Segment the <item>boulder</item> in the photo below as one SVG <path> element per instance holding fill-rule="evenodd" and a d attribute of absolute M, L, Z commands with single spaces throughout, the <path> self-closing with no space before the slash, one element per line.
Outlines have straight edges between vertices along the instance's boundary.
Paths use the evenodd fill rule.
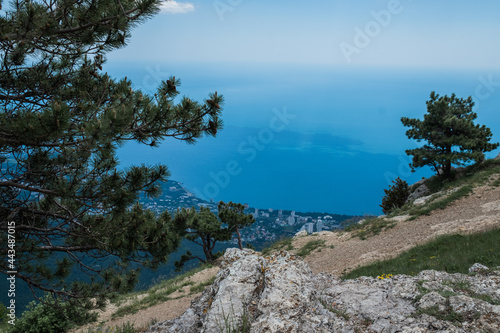
<path fill-rule="evenodd" d="M 398 275 L 383 279 L 364 277 L 343 281 L 327 273 L 313 274 L 307 264 L 299 258 L 285 251 L 278 252 L 266 257 L 252 250 L 228 249 L 223 259 L 221 269 L 217 275 L 214 284 L 206 289 L 201 296 L 194 300 L 188 310 L 178 318 L 151 326 L 145 333 L 161 332 L 182 333 L 249 332 L 253 333 L 304 332 L 464 332 L 498 331 L 500 327 L 500 306 L 465 295 L 462 287 L 443 294 L 439 292 L 456 280 L 482 286 L 481 292 L 494 300 L 500 284 L 500 271 L 490 271 L 488 275 L 468 275 L 431 271 L 425 271 L 416 276 Z M 432 315 L 433 308 L 442 311 L 454 311 L 463 316 L 464 320 L 460 325 L 437 318 Z"/>
<path fill-rule="evenodd" d="M 469 273 L 477 273 L 483 271 L 488 271 L 489 269 L 488 267 L 483 265 L 479 263 L 478 263 L 473 264 L 469 269 Z"/>
<path fill-rule="evenodd" d="M 418 199 L 426 196 L 429 195 L 430 191 L 426 185 L 424 184 L 423 180 L 422 180 L 414 184 L 418 185 L 414 191 L 410 193 L 409 197 L 407 198 L 406 203 L 411 203 Z"/>
<path fill-rule="evenodd" d="M 308 236 L 308 232 L 306 230 L 302 230 L 298 232 L 294 235 L 294 238 L 296 238 Z"/>

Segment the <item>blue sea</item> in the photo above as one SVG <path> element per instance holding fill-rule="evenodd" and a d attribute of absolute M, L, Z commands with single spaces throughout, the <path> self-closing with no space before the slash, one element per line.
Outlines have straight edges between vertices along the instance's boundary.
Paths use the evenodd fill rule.
<path fill-rule="evenodd" d="M 118 154 L 122 167 L 144 164 L 167 164 L 172 179 L 182 182 L 186 188 L 202 198 L 246 203 L 254 207 L 357 215 L 382 213 L 379 205 L 385 190 L 398 175 L 410 183 L 433 174 L 428 168 L 412 173 L 408 166 L 410 160 L 404 151 L 419 145 L 405 137 L 405 130 L 400 121 L 401 116 L 423 118 L 430 92 L 435 91 L 442 95 L 455 93 L 460 97 L 472 96 L 476 102 L 477 122 L 492 128 L 494 142 L 500 141 L 499 107 L 500 103 L 500 72 L 435 70 L 356 69 L 313 66 L 272 65 L 149 63 L 137 64 L 113 63 L 104 68 L 115 78 L 128 77 L 133 83 L 134 87 L 153 94 L 160 81 L 174 75 L 183 82 L 178 91 L 194 100 L 202 101 L 208 97 L 208 93 L 216 91 L 225 97 L 223 116 L 225 127 L 215 138 L 207 137 L 192 145 L 167 138 L 158 149 L 129 143 L 119 149 Z M 156 272 L 143 271 L 138 287 L 143 289 L 158 279 L 173 277 L 173 262 L 191 247 L 185 240 L 181 249 L 172 255 L 170 262 Z M 23 308 L 33 297 L 20 281 L 19 290 L 25 290 L 18 297 L 19 310 Z M 487 154 L 490 158 L 498 155 L 498 150 Z M 197 264 L 191 261 L 187 268 Z"/>
<path fill-rule="evenodd" d="M 200 102 L 208 97 L 208 93 L 216 91 L 226 99 L 223 108 L 224 129 L 214 138 L 206 136 L 193 145 L 167 138 L 158 149 L 130 143 L 119 149 L 118 155 L 123 167 L 138 164 L 167 164 L 172 179 L 182 182 L 186 188 L 202 198 L 247 203 L 253 207 L 350 214 L 381 214 L 380 204 L 384 189 L 398 176 L 412 183 L 433 173 L 427 168 L 412 173 L 408 166 L 410 159 L 404 152 L 420 144 L 405 137 L 405 130 L 400 121 L 401 117 L 423 118 L 431 90 L 443 95 L 454 93 L 460 97 L 472 96 L 476 103 L 477 123 L 491 127 L 494 142 L 500 141 L 499 107 L 500 103 L 500 72 L 481 70 L 400 69 L 333 67 L 322 66 L 252 64 L 114 63 L 105 68 L 112 76 L 118 78 L 126 76 L 133 82 L 134 87 L 153 94 L 160 81 L 172 75 L 181 79 L 182 84 L 178 89 L 182 94 Z M 487 157 L 495 157 L 498 152 L 487 153 Z"/>

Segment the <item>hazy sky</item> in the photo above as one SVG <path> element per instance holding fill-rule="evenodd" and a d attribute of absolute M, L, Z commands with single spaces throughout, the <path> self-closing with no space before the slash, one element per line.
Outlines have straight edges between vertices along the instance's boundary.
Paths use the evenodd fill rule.
<path fill-rule="evenodd" d="M 353 67 L 366 66 L 490 69 L 500 69 L 500 2 L 496 0 L 467 1 L 463 0 L 444 1 L 432 0 L 375 0 L 369 1 L 333 0 L 311 0 L 307 1 L 287 0 L 264 1 L 260 0 L 216 0 L 212 1 L 192 0 L 165 1 L 161 14 L 147 21 L 133 31 L 127 48 L 109 54 L 109 60 L 140 60 L 164 62 L 175 61 L 202 62 L 220 61 L 224 62 L 289 63 L 345 65 Z"/>

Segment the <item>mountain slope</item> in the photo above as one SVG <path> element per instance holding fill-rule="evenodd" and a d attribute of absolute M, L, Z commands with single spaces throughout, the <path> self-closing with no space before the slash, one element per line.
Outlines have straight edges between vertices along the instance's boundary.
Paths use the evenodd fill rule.
<path fill-rule="evenodd" d="M 491 185 L 500 177 L 496 176 L 490 179 L 487 184 L 474 189 L 472 194 L 454 202 L 444 209 L 435 210 L 427 216 L 421 216 L 414 220 L 409 220 L 408 215 L 388 219 L 397 223 L 393 227 L 364 240 L 355 237 L 350 233 L 324 233 L 317 237 L 326 241 L 326 247 L 320 252 L 315 252 L 305 258 L 315 274 L 321 271 L 338 275 L 355 268 L 379 260 L 392 258 L 414 246 L 423 244 L 443 234 L 460 234 L 475 233 L 490 230 L 494 228 L 500 228 L 500 187 Z M 307 242 L 308 238 L 298 239 L 294 242 L 294 248 L 300 248 Z M 334 245 L 333 250 L 328 246 Z"/>
<path fill-rule="evenodd" d="M 386 222 L 393 223 L 390 228 L 363 240 L 356 236 L 360 230 L 349 232 L 324 232 L 311 236 L 295 238 L 292 242 L 293 248 L 300 249 L 312 240 L 324 241 L 321 247 L 307 255 L 304 258 L 314 273 L 325 272 L 338 276 L 359 266 L 385 259 L 392 258 L 414 246 L 424 244 L 440 235 L 457 233 L 464 234 L 481 232 L 500 227 L 500 197 L 499 174 L 493 174 L 479 186 L 475 187 L 470 195 L 453 202 L 443 209 L 434 210 L 428 215 L 421 216 L 411 221 L 408 215 L 382 219 Z M 146 327 L 152 320 L 163 321 L 175 318 L 188 307 L 191 300 L 200 294 L 183 295 L 179 293 L 178 298 L 155 305 L 153 309 L 146 308 L 135 313 L 106 323 L 106 325 L 114 326 L 129 321 L 135 323 L 136 327 Z M 213 268 L 209 271 L 204 271 L 202 280 L 207 281 L 217 273 L 218 268 Z M 107 314 L 109 319 L 109 309 Z"/>

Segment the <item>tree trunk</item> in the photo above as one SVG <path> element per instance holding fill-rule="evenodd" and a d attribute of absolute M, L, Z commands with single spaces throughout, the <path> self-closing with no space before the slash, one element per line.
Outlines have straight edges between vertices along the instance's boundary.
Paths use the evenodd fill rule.
<path fill-rule="evenodd" d="M 238 240 L 238 245 L 240 250 L 243 250 L 243 246 L 242 245 L 240 232 L 238 227 L 236 227 L 236 231 Z"/>

